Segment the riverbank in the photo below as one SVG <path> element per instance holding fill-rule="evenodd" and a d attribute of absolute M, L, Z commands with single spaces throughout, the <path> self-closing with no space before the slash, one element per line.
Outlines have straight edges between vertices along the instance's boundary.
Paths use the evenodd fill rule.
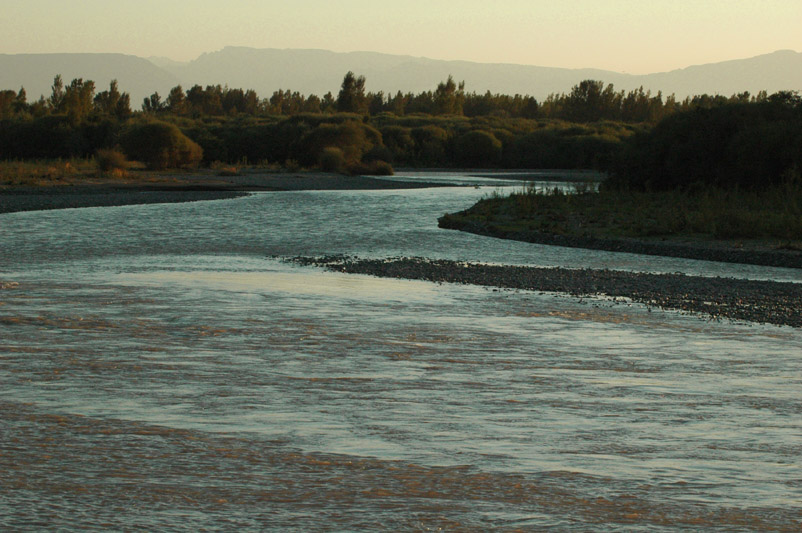
<path fill-rule="evenodd" d="M 727 319 L 796 327 L 802 327 L 802 284 L 691 276 L 680 274 L 655 274 L 589 269 L 572 269 L 490 265 L 418 258 L 396 258 L 384 260 L 373 260 L 342 257 L 328 257 L 318 258 L 300 257 L 291 260 L 299 264 L 319 266 L 333 271 L 393 278 L 469 284 L 502 288 L 565 293 L 576 297 L 603 296 L 615 299 L 622 298 L 657 308 L 701 315 L 713 319 Z"/>
<path fill-rule="evenodd" d="M 439 227 L 499 238 L 542 244 L 630 253 L 790 268 L 802 268 L 802 230 L 797 212 L 798 194 L 786 194 L 778 190 L 757 193 L 710 191 L 694 194 L 675 192 L 654 193 L 616 192 L 567 194 L 526 189 L 510 196 L 485 198 L 464 211 L 443 215 L 438 221 Z"/>
<path fill-rule="evenodd" d="M 279 173 L 265 172 L 256 172 L 233 176 L 221 176 L 202 172 L 187 174 L 163 174 L 139 179 L 135 176 L 122 179 L 113 178 L 85 180 L 36 186 L 8 186 L 0 188 L 0 213 L 84 207 L 92 207 L 185 202 L 237 198 L 258 191 L 349 190 L 383 190 L 434 187 L 443 185 L 396 180 L 392 181 L 363 176 L 347 176 L 318 172 Z"/>

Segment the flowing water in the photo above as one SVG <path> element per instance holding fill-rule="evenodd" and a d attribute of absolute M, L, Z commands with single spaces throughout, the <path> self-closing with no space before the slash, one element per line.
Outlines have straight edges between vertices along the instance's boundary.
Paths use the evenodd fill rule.
<path fill-rule="evenodd" d="M 412 190 L 261 193 L 237 200 L 0 214 L 0 482 L 0 522 L 4 529 L 100 529 L 449 530 L 799 530 L 802 518 L 802 333 L 794 328 L 716 321 L 633 305 L 559 295 L 348 275 L 286 263 L 282 256 L 348 254 L 363 257 L 417 256 L 510 264 L 604 268 L 802 282 L 799 271 L 553 247 L 507 241 L 437 229 L 437 216 L 464 208 L 497 189 L 493 186 Z"/>

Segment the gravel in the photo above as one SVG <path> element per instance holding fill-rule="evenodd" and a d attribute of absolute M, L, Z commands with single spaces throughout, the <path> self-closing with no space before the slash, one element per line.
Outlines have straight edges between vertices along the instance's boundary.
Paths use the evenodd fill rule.
<path fill-rule="evenodd" d="M 802 327 L 802 284 L 782 282 L 700 277 L 681 274 L 653 274 L 594 269 L 572 269 L 490 265 L 418 258 L 364 259 L 337 256 L 317 258 L 301 257 L 291 259 L 298 264 L 320 266 L 333 271 L 395 278 L 470 284 L 491 287 L 565 293 L 578 297 L 599 295 L 614 298 L 626 298 L 652 307 L 702 315 L 709 317 L 797 327 Z"/>

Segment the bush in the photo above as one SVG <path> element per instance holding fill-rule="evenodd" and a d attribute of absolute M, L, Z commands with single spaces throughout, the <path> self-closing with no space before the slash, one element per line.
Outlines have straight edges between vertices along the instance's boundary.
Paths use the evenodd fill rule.
<path fill-rule="evenodd" d="M 346 161 L 350 163 L 361 160 L 363 155 L 368 152 L 375 146 L 381 145 L 381 134 L 373 128 L 360 122 L 351 120 L 336 124 L 321 124 L 302 138 L 296 147 L 297 158 L 303 165 L 315 165 L 326 147 L 335 147 L 341 150 Z"/>
<path fill-rule="evenodd" d="M 471 166 L 488 167 L 498 166 L 501 161 L 502 151 L 502 143 L 492 133 L 481 130 L 474 130 L 463 135 L 457 139 L 455 149 L 455 156 L 459 163 Z"/>
<path fill-rule="evenodd" d="M 130 158 L 141 161 L 152 169 L 179 168 L 195 168 L 203 158 L 203 151 L 200 146 L 186 136 L 174 125 L 158 121 L 137 123 L 131 126 L 124 132 L 121 138 L 121 144 L 125 152 Z"/>
<path fill-rule="evenodd" d="M 129 168 L 130 164 L 123 153 L 121 151 L 113 149 L 98 149 L 95 155 L 95 159 L 98 169 L 101 173 L 108 173 L 116 170 L 122 172 L 123 172 Z"/>
<path fill-rule="evenodd" d="M 391 165 L 384 161 L 377 161 L 367 162 L 369 163 L 361 162 L 353 163 L 348 165 L 348 172 L 352 175 L 365 175 L 382 176 L 393 175 L 394 171 Z"/>
<path fill-rule="evenodd" d="M 341 172 L 344 170 L 346 162 L 343 151 L 339 148 L 330 146 L 323 149 L 323 150 L 319 158 L 319 162 L 321 169 L 327 172 Z"/>

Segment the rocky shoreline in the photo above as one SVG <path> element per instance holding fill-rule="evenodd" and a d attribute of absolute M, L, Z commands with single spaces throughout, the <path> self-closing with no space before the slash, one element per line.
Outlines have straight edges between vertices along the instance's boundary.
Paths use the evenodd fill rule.
<path fill-rule="evenodd" d="M 771 249 L 767 248 L 757 249 L 749 247 L 738 248 L 722 246 L 709 242 L 696 244 L 670 241 L 656 241 L 637 239 L 613 239 L 533 232 L 509 231 L 473 222 L 464 222 L 445 216 L 438 220 L 440 228 L 458 230 L 479 235 L 539 244 L 651 255 L 755 265 L 788 268 L 802 268 L 802 253 L 798 250 Z"/>
<path fill-rule="evenodd" d="M 333 271 L 393 278 L 469 284 L 491 287 L 565 293 L 576 297 L 599 296 L 623 298 L 657 308 L 697 314 L 715 319 L 726 319 L 798 327 L 802 327 L 802 285 L 797 283 L 702 277 L 679 274 L 657 274 L 589 269 L 548 268 L 492 265 L 420 258 L 364 259 L 336 256 L 319 258 L 301 257 L 290 259 L 297 264 L 319 266 Z"/>

